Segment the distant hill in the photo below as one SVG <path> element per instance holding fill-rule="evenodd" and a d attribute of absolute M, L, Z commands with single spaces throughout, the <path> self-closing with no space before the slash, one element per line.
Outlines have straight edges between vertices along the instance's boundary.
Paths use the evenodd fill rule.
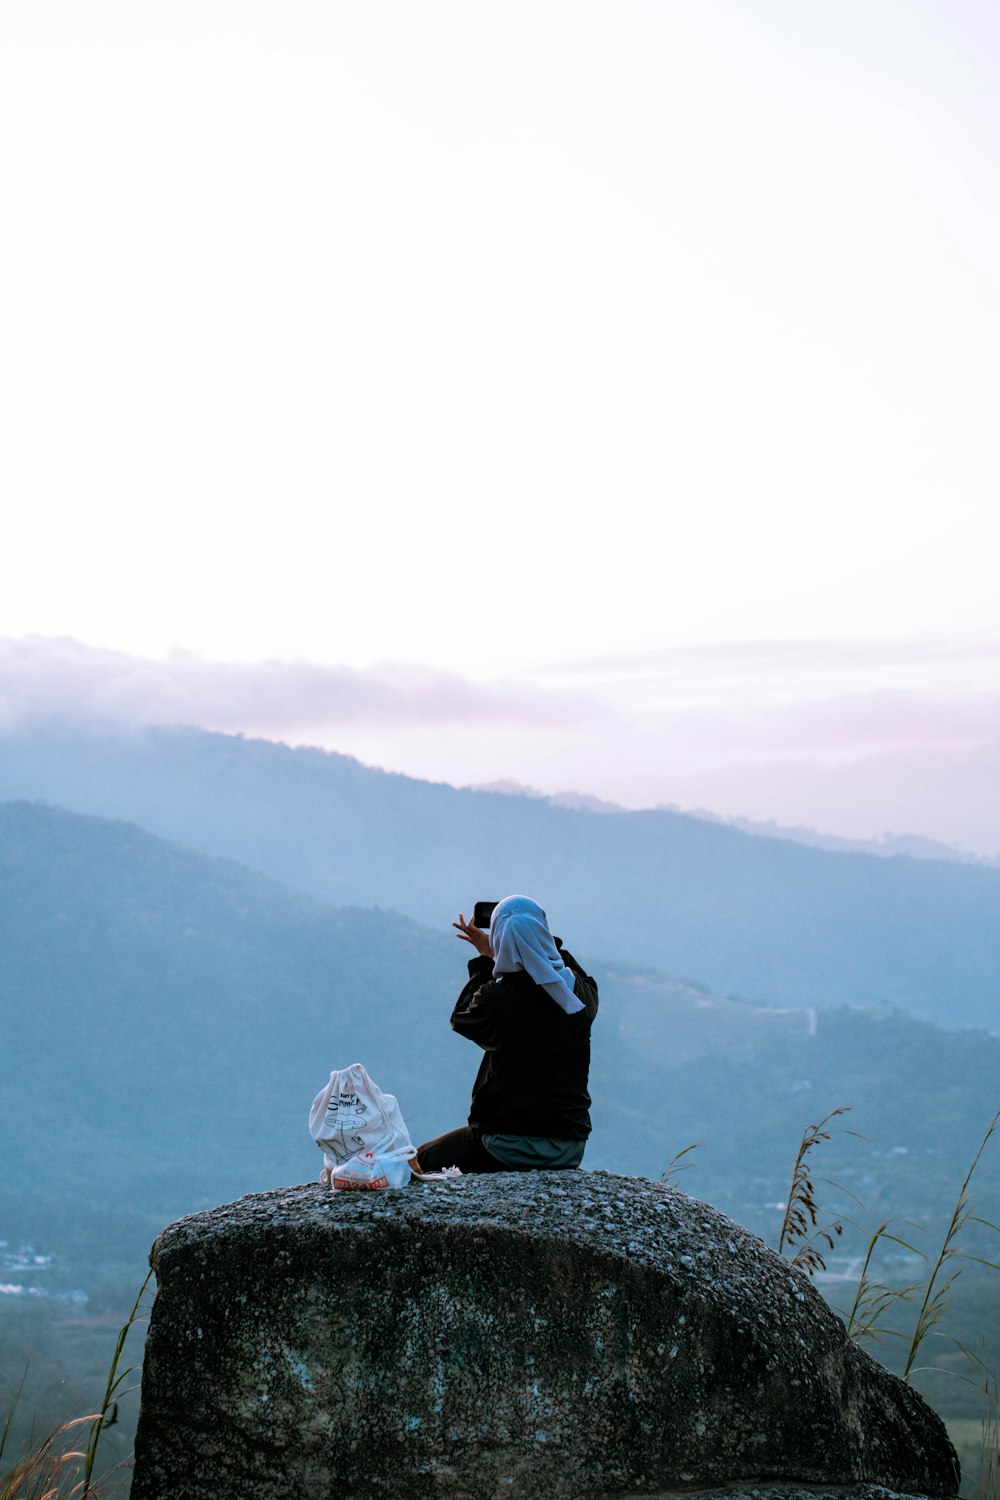
<path fill-rule="evenodd" d="M 468 1061 L 445 1023 L 464 968 L 448 942 L 396 914 L 331 909 L 247 870 L 167 844 L 134 827 L 18 803 L 0 805 L 0 993 L 3 999 L 0 1105 L 7 1185 L 32 1188 L 56 1170 L 101 1199 L 122 1198 L 168 1214 L 282 1181 L 307 1179 L 323 1165 L 305 1130 L 307 1106 L 332 1069 L 363 1057 L 375 1077 L 398 1084 L 415 1129 L 446 1128 L 461 1106 Z"/>
<path fill-rule="evenodd" d="M 885 858 L 903 857 L 938 861 L 945 860 L 1000 869 L 1000 856 L 980 855 L 920 834 L 883 833 L 879 838 L 852 838 L 830 834 L 805 825 L 785 825 L 772 821 L 722 815 L 699 809 L 692 815 L 765 837 L 785 839 L 812 847 L 838 852 L 857 852 Z"/>
<path fill-rule="evenodd" d="M 1000 871 L 971 865 L 815 849 L 670 811 L 600 812 L 556 806 L 547 800 L 454 788 L 369 769 L 349 757 L 191 730 L 155 730 L 119 733 L 54 726 L 0 737 L 0 798 L 40 798 L 100 816 L 124 818 L 205 853 L 226 856 L 337 905 L 390 907 L 439 929 L 461 906 L 517 890 L 537 895 L 572 946 L 696 978 L 716 989 L 783 1006 L 889 1005 L 947 1025 L 997 1026 L 1000 988 Z"/>
<path fill-rule="evenodd" d="M 787 825 L 775 821 L 722 814 L 707 809 L 664 802 L 658 805 L 659 810 L 674 812 L 770 838 L 785 839 L 812 847 L 838 852 L 859 852 L 886 858 L 901 856 L 925 859 L 956 861 L 1000 868 L 1000 856 L 981 855 L 919 834 L 884 833 L 879 838 L 853 838 L 831 834 L 803 824 Z M 473 789 L 543 799 L 561 807 L 605 813 L 622 813 L 628 810 L 620 804 L 588 794 L 566 791 L 547 794 L 532 786 L 505 777 L 497 781 L 477 784 Z"/>
<path fill-rule="evenodd" d="M 5 1192 L 33 1193 L 55 1180 L 60 1201 L 68 1194 L 166 1217 L 251 1190 L 311 1176 L 321 1164 L 304 1126 L 308 1104 L 331 1068 L 362 1059 L 382 1086 L 397 1094 L 416 1140 L 463 1122 L 478 1055 L 446 1023 L 465 974 L 464 945 L 391 912 L 332 909 L 235 865 L 172 846 L 131 826 L 24 804 L 0 804 L 0 1114 Z M 901 1143 L 919 1156 L 923 1136 L 947 1159 L 963 1156 L 995 1093 L 1000 1043 L 979 1033 L 947 1033 L 887 1013 L 759 1009 L 658 973 L 580 953 L 600 980 L 602 1006 L 594 1034 L 595 1137 L 587 1163 L 656 1175 L 676 1151 L 694 1139 L 703 1141 L 703 1170 L 718 1192 L 736 1195 L 747 1220 L 777 1188 L 803 1123 L 837 1104 L 854 1104 L 876 1151 Z"/>

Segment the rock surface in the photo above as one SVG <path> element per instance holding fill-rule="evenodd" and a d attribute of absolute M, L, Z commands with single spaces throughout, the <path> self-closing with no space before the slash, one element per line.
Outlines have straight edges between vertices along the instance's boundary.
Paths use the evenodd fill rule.
<path fill-rule="evenodd" d="M 334 1193 L 316 1184 L 259 1195 L 179 1221 L 162 1234 L 151 1253 L 159 1287 L 147 1343 L 131 1500 L 296 1500 L 318 1497 L 439 1497 L 443 1500 L 594 1500 L 712 1489 L 727 1497 L 838 1494 L 868 1500 L 877 1490 L 948 1497 L 958 1492 L 958 1464 L 941 1422 L 916 1393 L 855 1347 L 812 1284 L 754 1236 L 709 1206 L 644 1179 L 570 1171 L 473 1177 L 379 1193 Z"/>

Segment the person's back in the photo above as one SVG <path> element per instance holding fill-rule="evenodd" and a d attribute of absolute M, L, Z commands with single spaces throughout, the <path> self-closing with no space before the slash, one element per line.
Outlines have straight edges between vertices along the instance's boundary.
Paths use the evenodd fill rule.
<path fill-rule="evenodd" d="M 584 1007 L 572 1015 L 566 1014 L 524 970 L 494 977 L 492 961 L 482 958 L 470 962 L 470 981 L 461 995 L 450 1020 L 454 1030 L 483 1046 L 485 1053 L 473 1089 L 469 1124 L 480 1131 L 586 1139 L 590 1132 L 589 1095 L 590 1031 L 598 1006 L 597 985 L 561 949 L 561 956 L 574 975 L 574 990 Z"/>
<path fill-rule="evenodd" d="M 515 896 L 496 904 L 488 933 L 461 918 L 454 924 L 463 938 L 477 948 L 479 956 L 469 962 L 469 978 L 450 1017 L 453 1029 L 482 1048 L 484 1054 L 474 1086 L 468 1126 L 420 1146 L 416 1170 L 435 1171 L 456 1164 L 464 1172 L 578 1167 L 591 1129 L 589 1092 L 590 1030 L 598 1009 L 597 985 L 550 934 L 544 910 L 528 898 Z"/>

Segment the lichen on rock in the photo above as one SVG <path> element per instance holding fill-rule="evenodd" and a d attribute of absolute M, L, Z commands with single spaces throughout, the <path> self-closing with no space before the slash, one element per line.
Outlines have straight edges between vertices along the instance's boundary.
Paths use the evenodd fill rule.
<path fill-rule="evenodd" d="M 159 1287 L 147 1344 L 132 1500 L 291 1500 L 306 1497 L 439 1497 L 443 1500 L 592 1500 L 712 1489 L 728 1496 L 837 1493 L 861 1500 L 878 1489 L 944 1498 L 958 1492 L 957 1459 L 940 1421 L 915 1392 L 860 1351 L 807 1278 L 746 1230 L 703 1203 L 644 1179 L 570 1171 L 479 1176 L 379 1193 L 335 1193 L 314 1184 L 257 1195 L 180 1221 L 162 1233 L 151 1253 Z"/>

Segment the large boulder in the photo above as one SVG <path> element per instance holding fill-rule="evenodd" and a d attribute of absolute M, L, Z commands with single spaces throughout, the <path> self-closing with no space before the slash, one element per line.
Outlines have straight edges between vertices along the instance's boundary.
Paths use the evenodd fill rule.
<path fill-rule="evenodd" d="M 874 1486 L 935 1497 L 957 1493 L 959 1467 L 941 1422 L 916 1393 L 859 1350 L 809 1281 L 754 1236 L 709 1206 L 643 1179 L 569 1171 L 472 1177 L 384 1192 L 333 1193 L 317 1184 L 254 1196 L 180 1221 L 162 1233 L 151 1254 L 159 1285 L 147 1343 L 132 1500 L 312 1500 L 321 1497 L 441 1497 L 450 1500 L 586 1500 L 720 1487 L 730 1494 L 784 1486 L 817 1493 L 837 1485 L 860 1497 Z"/>

